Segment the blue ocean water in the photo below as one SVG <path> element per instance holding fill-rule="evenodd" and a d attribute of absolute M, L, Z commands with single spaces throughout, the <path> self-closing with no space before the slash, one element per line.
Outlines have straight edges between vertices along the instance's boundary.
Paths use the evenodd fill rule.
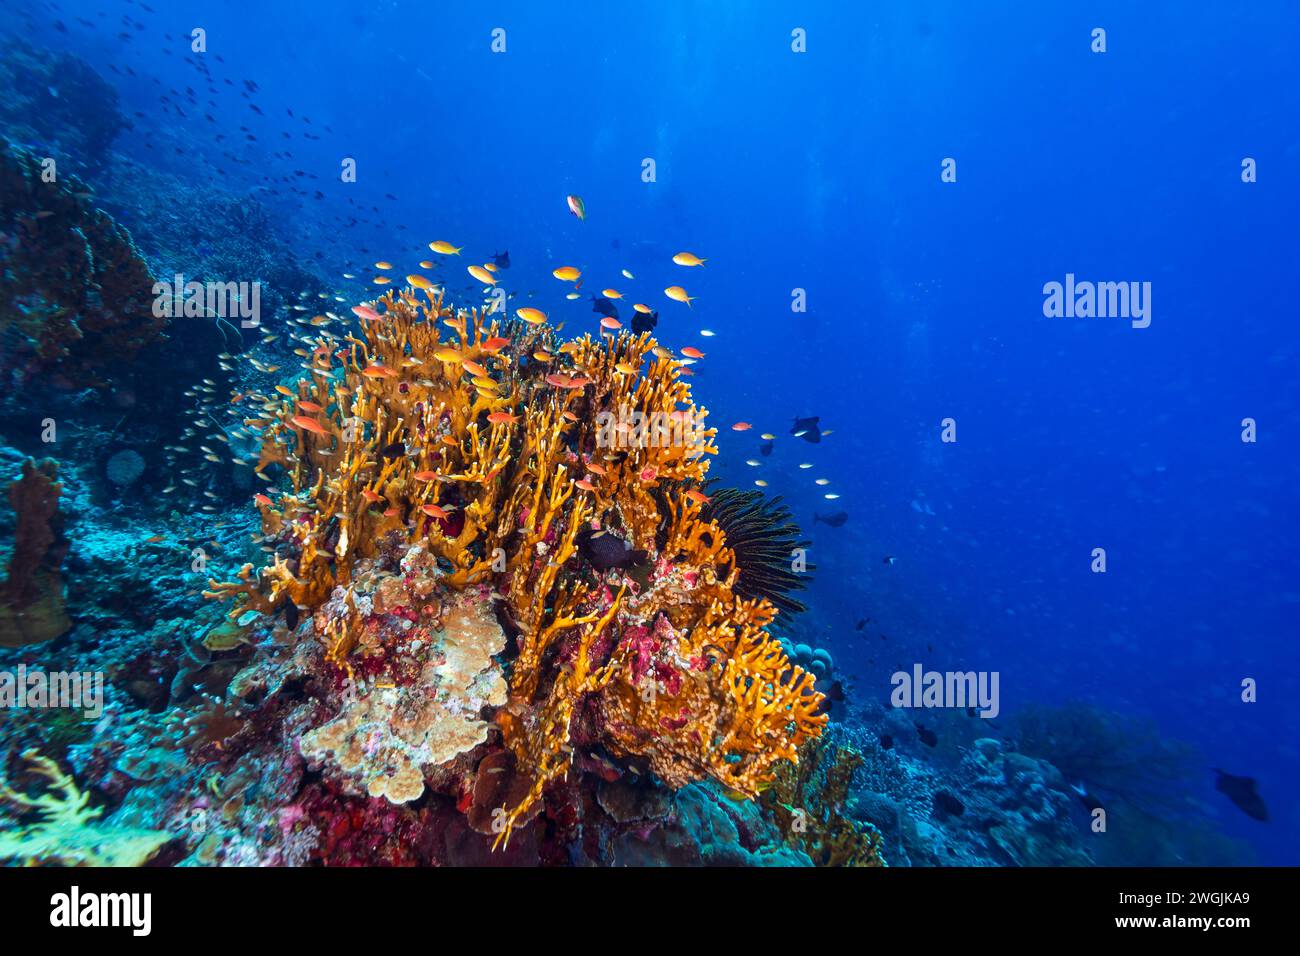
<path fill-rule="evenodd" d="M 303 261 L 332 274 L 425 257 L 429 240 L 447 238 L 480 258 L 509 249 L 512 287 L 537 291 L 570 333 L 597 330 L 587 297 L 566 303 L 549 272 L 569 262 L 597 282 L 653 297 L 662 342 L 704 350 L 691 384 L 722 430 L 714 476 L 784 497 L 811 540 L 812 577 L 794 636 L 831 650 L 853 707 L 889 701 L 892 673 L 913 668 L 999 672 L 1003 724 L 1025 707 L 1077 700 L 1154 721 L 1162 734 L 1200 748 L 1204 773 L 1188 786 L 1218 828 L 1275 865 L 1300 861 L 1297 639 L 1300 585 L 1296 362 L 1300 355 L 1292 279 L 1296 254 L 1300 20 L 1292 4 L 1116 3 L 493 4 L 157 2 L 63 3 L 48 8 L 32 41 L 76 52 L 111 79 L 136 127 L 115 146 L 145 166 L 251 193 L 274 212 Z M 1078 281 L 1150 283 L 1150 322 L 1044 316 L 1045 283 Z M 160 91 L 197 84 L 196 71 L 159 34 L 181 37 L 202 26 L 216 75 L 233 78 L 210 108 L 158 112 Z M 1256 778 L 1272 820 L 1252 821 L 1214 790 L 1213 767 Z M 794 418 L 818 415 L 824 438 L 814 445 L 790 434 Z M 217 145 L 210 130 L 244 126 L 255 140 Z M 708 259 L 703 268 L 682 269 L 670 261 L 682 249 Z M 694 299 L 690 306 L 665 300 L 661 289 L 680 282 Z M 149 26 L 118 37 L 123 12 Z M 585 222 L 566 211 L 568 194 L 585 200 Z M 356 159 L 356 183 L 339 180 L 343 159 Z M 192 226 L 217 235 L 231 224 L 214 219 Z M 1243 419 L 1257 422 L 1257 441 L 1242 441 Z M 1257 701 L 1242 702 L 1243 680 L 1257 683 Z M 1244 159 L 1256 161 L 1257 181 L 1243 182 Z M 842 527 L 813 520 L 843 510 Z"/>

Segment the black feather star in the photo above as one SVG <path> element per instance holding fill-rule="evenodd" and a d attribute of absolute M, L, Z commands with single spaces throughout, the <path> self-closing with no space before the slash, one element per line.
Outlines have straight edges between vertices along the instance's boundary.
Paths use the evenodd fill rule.
<path fill-rule="evenodd" d="M 780 497 L 768 499 L 760 490 L 743 491 L 733 488 L 706 488 L 702 490 L 711 499 L 701 509 L 701 519 L 715 523 L 726 533 L 726 546 L 734 551 L 739 574 L 735 592 L 746 599 L 764 597 L 780 610 L 792 614 L 806 610 L 806 606 L 791 596 L 791 592 L 805 589 L 808 573 L 816 569 L 809 564 L 804 573 L 797 573 L 792 568 L 796 550 L 809 547 L 810 542 L 802 539 L 802 532 Z"/>

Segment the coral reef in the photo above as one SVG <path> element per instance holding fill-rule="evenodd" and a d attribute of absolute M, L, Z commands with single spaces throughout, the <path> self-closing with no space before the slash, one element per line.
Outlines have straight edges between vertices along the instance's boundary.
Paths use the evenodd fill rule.
<path fill-rule="evenodd" d="M 80 791 L 73 780 L 52 760 L 31 749 L 21 755 L 32 771 L 43 780 L 46 792 L 36 796 L 29 796 L 0 779 L 0 800 L 16 807 L 22 814 L 35 817 L 34 822 L 0 829 L 0 860 L 9 860 L 28 865 L 98 866 L 139 866 L 148 861 L 172 837 L 165 832 L 116 826 L 105 826 L 96 822 L 103 811 L 89 806 L 89 795 Z"/>
<path fill-rule="evenodd" d="M 789 841 L 803 851 L 819 866 L 885 866 L 885 861 L 881 854 L 882 840 L 880 833 L 872 824 L 853 819 L 846 810 L 854 773 L 864 763 L 861 754 L 824 736 L 807 742 L 801 746 L 798 764 L 785 765 L 779 770 L 773 783 L 760 799 L 774 814 L 782 831 L 787 834 Z"/>
<path fill-rule="evenodd" d="M 237 599 L 229 616 L 310 612 L 336 679 L 354 681 L 360 701 L 343 724 L 386 724 L 411 704 L 370 699 L 396 670 L 411 668 L 410 681 L 429 667 L 376 637 L 359 602 L 376 577 L 404 575 L 404 588 L 491 589 L 513 643 L 504 702 L 477 690 L 473 699 L 492 707 L 490 722 L 528 785 L 496 831 L 499 847 L 570 770 L 578 747 L 600 746 L 614 759 L 652 771 L 673 789 L 706 778 L 749 798 L 825 724 L 812 675 L 791 664 L 766 629 L 778 611 L 767 597 L 746 598 L 736 591 L 743 571 L 724 527 L 702 514 L 710 499 L 699 491 L 713 447 L 677 363 L 646 334 L 558 342 L 550 326 L 530 315 L 511 322 L 444 305 L 441 293 L 421 285 L 356 308 L 362 337 L 320 333 L 304 372 L 283 388 L 283 400 L 264 399 L 246 423 L 263 435 L 259 472 L 286 472 L 293 491 L 260 501 L 265 539 L 276 557 L 261 573 L 247 564 L 234 582 L 210 582 L 208 597 Z M 412 728 L 378 747 L 406 754 L 396 795 L 419 793 L 413 769 L 456 752 L 430 753 L 428 738 Z M 359 771 L 354 738 L 334 724 L 324 746 L 319 735 L 304 740 L 308 753 L 333 755 Z M 638 428 L 608 428 L 612 416 L 687 424 L 685 441 L 657 441 Z M 583 531 L 625 542 L 616 551 L 643 556 L 642 564 L 594 560 Z M 481 741 L 477 729 L 459 740 L 466 749 Z M 413 721 L 440 719 L 426 710 Z"/>
<path fill-rule="evenodd" d="M 104 164 L 112 141 L 129 123 L 120 111 L 118 92 L 81 58 L 72 54 L 40 49 L 17 37 L 10 37 L 0 48 L 0 123 L 0 130 L 9 139 L 47 144 L 61 165 L 70 163 L 96 170 Z"/>
<path fill-rule="evenodd" d="M 1050 761 L 1071 782 L 1084 784 L 1101 798 L 1120 800 L 1142 809 L 1162 815 L 1195 809 L 1185 798 L 1201 764 L 1194 747 L 1161 737 L 1153 724 L 1136 717 L 1115 713 L 1084 702 L 1072 702 L 1056 707 L 1034 706 L 1017 713 L 1015 723 L 1018 749 L 1026 755 Z"/>
<path fill-rule="evenodd" d="M 61 569 L 68 545 L 63 533 L 59 502 L 62 486 L 57 480 L 59 464 L 52 459 L 28 460 L 23 463 L 21 477 L 9 485 L 8 497 L 15 515 L 14 542 L 6 577 L 0 584 L 0 647 L 17 647 L 52 640 L 72 626 L 64 608 L 64 585 Z"/>
<path fill-rule="evenodd" d="M 0 139 L 0 316 L 0 369 L 15 385 L 43 372 L 64 382 L 67 387 L 102 386 L 108 373 L 130 362 L 143 346 L 159 338 L 166 321 L 153 315 L 152 276 L 127 232 L 91 202 L 89 188 L 72 175 L 61 175 L 53 182 L 44 179 L 41 159 L 28 150 Z"/>

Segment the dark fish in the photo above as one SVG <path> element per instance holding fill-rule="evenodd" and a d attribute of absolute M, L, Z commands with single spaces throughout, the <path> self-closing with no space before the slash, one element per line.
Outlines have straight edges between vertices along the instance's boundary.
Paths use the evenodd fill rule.
<path fill-rule="evenodd" d="M 840 680 L 836 679 L 823 691 L 823 700 L 817 709 L 817 713 L 832 713 L 835 704 L 842 703 L 846 700 L 844 685 Z"/>
<path fill-rule="evenodd" d="M 855 629 L 857 631 L 862 631 L 867 623 L 869 623 L 870 618 L 860 619 L 856 624 Z"/>
<path fill-rule="evenodd" d="M 295 603 L 289 601 L 286 605 L 286 623 L 290 631 L 296 630 L 299 618 L 299 612 Z"/>
<path fill-rule="evenodd" d="M 882 749 L 887 750 L 893 749 L 894 741 L 892 735 L 886 733 L 879 736 L 879 742 Z"/>
<path fill-rule="evenodd" d="M 847 512 L 834 512 L 829 515 L 825 516 L 815 513 L 813 523 L 814 525 L 819 522 L 824 523 L 832 527 L 840 527 L 844 525 L 848 518 Z"/>
<path fill-rule="evenodd" d="M 500 269 L 510 269 L 510 259 L 508 250 L 501 253 L 494 253 L 492 257 L 495 265 Z"/>
<path fill-rule="evenodd" d="M 604 297 L 591 296 L 592 311 L 605 317 L 618 318 L 618 312 L 612 301 Z"/>
<path fill-rule="evenodd" d="M 394 459 L 403 457 L 408 453 L 404 442 L 399 441 L 388 445 L 379 450 L 380 457 L 386 459 Z"/>
<path fill-rule="evenodd" d="M 637 310 L 633 316 L 631 322 L 631 328 L 634 334 L 640 334 L 651 332 L 656 328 L 657 324 L 658 312 L 643 313 Z"/>
<path fill-rule="evenodd" d="M 759 447 L 760 453 L 764 456 L 770 456 L 774 448 L 774 442 L 768 441 Z"/>
<path fill-rule="evenodd" d="M 935 732 L 918 724 L 914 724 L 918 737 L 922 743 L 929 747 L 933 747 L 937 746 L 938 738 Z"/>
<path fill-rule="evenodd" d="M 1225 794 L 1231 802 L 1251 818 L 1261 822 L 1269 822 L 1267 807 L 1257 791 L 1257 784 L 1253 778 L 1229 774 L 1217 768 L 1213 768 L 1217 776 L 1214 789 Z"/>
<path fill-rule="evenodd" d="M 646 551 L 632 549 L 628 543 L 608 532 L 586 529 L 575 536 L 580 554 L 596 569 L 601 572 L 614 568 L 625 569 L 646 564 L 648 556 Z"/>
<path fill-rule="evenodd" d="M 958 817 L 964 814 L 965 808 L 961 801 L 948 791 L 942 789 L 935 792 L 933 799 L 933 814 L 936 819 L 942 820 L 951 817 Z"/>
<path fill-rule="evenodd" d="M 811 443 L 819 443 L 821 439 L 821 432 L 819 426 L 819 417 L 809 417 L 807 418 L 795 418 L 790 433 Z"/>

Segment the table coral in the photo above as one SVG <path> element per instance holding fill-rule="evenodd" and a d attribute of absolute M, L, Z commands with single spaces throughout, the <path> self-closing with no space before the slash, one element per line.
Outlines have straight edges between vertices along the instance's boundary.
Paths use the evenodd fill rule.
<path fill-rule="evenodd" d="M 260 504 L 265 540 L 277 553 L 269 568 L 242 567 L 235 581 L 211 582 L 206 596 L 235 601 L 229 616 L 309 612 L 336 679 L 357 683 L 358 697 L 302 739 L 304 753 L 331 762 L 396 803 L 418 797 L 434 766 L 487 741 L 513 755 L 510 786 L 474 787 L 481 795 L 509 794 L 503 823 L 493 828 L 498 846 L 537 812 L 550 787 L 570 772 L 579 740 L 653 772 L 672 787 L 711 778 L 742 799 L 750 798 L 826 724 L 812 675 L 791 664 L 767 630 L 778 610 L 770 599 L 738 590 L 742 569 L 723 526 L 701 510 L 713 436 L 676 360 L 647 334 L 623 333 L 561 342 L 551 325 L 450 307 L 437 289 L 407 289 L 355 308 L 360 334 L 319 334 L 302 373 L 282 389 L 283 400 L 250 426 L 263 429 L 259 472 L 286 477 L 290 490 Z M 424 637 L 419 652 L 396 651 L 392 605 L 409 609 L 413 628 L 434 605 L 490 596 L 511 638 L 501 692 L 491 679 L 473 697 L 488 707 L 480 726 L 475 715 L 447 716 L 433 700 L 443 684 Z M 643 562 L 594 562 L 583 545 L 592 534 L 612 536 Z M 410 733 L 394 732 L 401 711 Z"/>

